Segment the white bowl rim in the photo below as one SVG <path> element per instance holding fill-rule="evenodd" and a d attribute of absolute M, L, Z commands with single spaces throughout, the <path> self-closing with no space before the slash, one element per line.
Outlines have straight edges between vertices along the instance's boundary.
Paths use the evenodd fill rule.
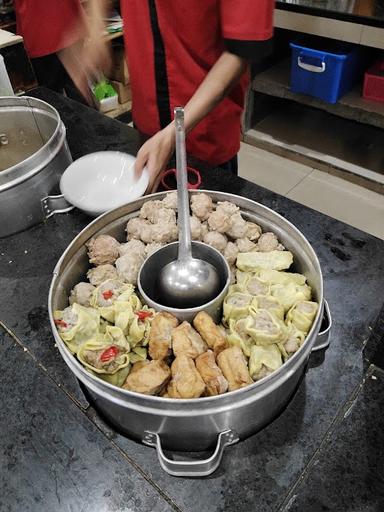
<path fill-rule="evenodd" d="M 132 165 L 135 161 L 136 157 L 128 153 L 122 151 L 108 150 L 104 150 L 86 154 L 73 161 L 65 170 L 60 179 L 60 190 L 65 199 L 71 204 L 80 210 L 90 215 L 96 215 L 98 216 L 121 206 L 131 201 L 138 199 L 144 195 L 149 182 L 149 174 L 147 168 L 144 167 L 142 175 L 139 180 L 140 186 L 136 188 L 136 192 L 118 203 L 107 207 L 108 208 L 97 207 L 91 202 L 81 202 L 72 197 L 71 191 L 66 188 L 65 182 L 66 180 L 77 166 L 79 162 L 86 160 L 91 160 L 96 156 L 100 156 L 105 155 L 115 157 L 122 157 L 129 161 Z"/>

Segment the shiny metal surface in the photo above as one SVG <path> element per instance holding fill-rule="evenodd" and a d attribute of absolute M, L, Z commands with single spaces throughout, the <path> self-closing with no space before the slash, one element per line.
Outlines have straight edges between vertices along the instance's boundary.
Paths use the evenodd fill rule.
<path fill-rule="evenodd" d="M 209 302 L 220 294 L 220 286 L 219 269 L 205 259 L 201 259 L 197 254 L 192 258 L 191 243 L 190 212 L 185 142 L 184 109 L 180 107 L 174 108 L 175 120 L 176 150 L 177 190 L 179 243 L 177 259 L 163 261 L 162 255 L 157 254 L 158 262 L 165 266 L 158 266 L 158 277 L 156 281 L 158 300 L 161 305 L 182 309 L 198 307 Z M 167 249 L 161 249 L 157 252 L 163 251 Z"/>
<path fill-rule="evenodd" d="M 158 193 L 135 201 L 99 217 L 84 229 L 71 243 L 60 259 L 55 269 L 49 292 L 49 312 L 52 330 L 61 355 L 75 376 L 83 383 L 98 409 L 121 431 L 127 435 L 141 441 L 147 431 L 159 434 L 162 446 L 168 449 L 197 451 L 208 449 L 216 445 L 219 433 L 231 429 L 242 439 L 257 432 L 280 413 L 292 396 L 303 374 L 310 354 L 318 334 L 323 315 L 323 283 L 321 270 L 317 256 L 304 236 L 289 221 L 262 205 L 245 198 L 222 192 L 206 191 L 216 201 L 233 201 L 239 206 L 245 218 L 260 224 L 265 231 L 273 231 L 285 246 L 295 254 L 293 271 L 305 274 L 313 291 L 313 297 L 320 305 L 313 325 L 304 344 L 285 364 L 274 373 L 247 387 L 218 396 L 187 400 L 173 399 L 143 395 L 115 387 L 89 374 L 69 351 L 57 332 L 52 315 L 53 310 L 62 309 L 68 305 L 68 296 L 72 287 L 84 277 L 89 267 L 85 244 L 92 236 L 107 233 L 121 240 L 125 239 L 124 229 L 129 218 L 136 215 L 144 202 L 151 199 L 162 199 L 165 193 Z M 191 190 L 190 194 L 199 193 Z"/>
<path fill-rule="evenodd" d="M 57 111 L 51 106 L 45 102 L 34 98 L 24 97 L 0 97 L 0 131 L 1 135 L 0 154 L 0 217 L 3 221 L 0 226 L 0 238 L 24 229 L 44 220 L 45 214 L 41 203 L 42 199 L 50 194 L 57 185 L 61 175 L 72 160 L 66 141 L 66 131 Z"/>
<path fill-rule="evenodd" d="M 216 447 L 212 455 L 206 459 L 200 460 L 174 460 L 166 457 L 162 448 L 160 436 L 156 433 L 146 432 L 142 441 L 147 445 L 156 448 L 160 465 L 169 475 L 180 477 L 198 477 L 207 476 L 213 473 L 218 467 L 221 461 L 224 451 L 226 447 L 239 441 L 237 434 L 231 430 L 227 430 L 219 433 Z"/>
<path fill-rule="evenodd" d="M 327 300 L 324 299 L 324 306 L 323 317 L 321 323 L 319 332 L 315 342 L 312 348 L 312 352 L 322 350 L 328 347 L 330 343 L 330 334 L 332 326 L 332 318 L 330 309 Z"/>
<path fill-rule="evenodd" d="M 191 245 L 192 255 L 197 258 L 207 261 L 211 265 L 218 269 L 218 277 L 219 281 L 216 296 L 207 302 L 201 303 L 197 306 L 193 307 L 185 308 L 185 302 L 181 303 L 176 302 L 176 307 L 172 307 L 165 305 L 160 291 L 157 286 L 156 276 L 158 275 L 158 269 L 164 267 L 169 261 L 173 261 L 177 256 L 178 246 L 178 242 L 171 243 L 152 254 L 143 264 L 139 272 L 138 279 L 138 288 L 146 303 L 151 307 L 159 311 L 165 311 L 170 313 L 177 317 L 180 321 L 192 321 L 196 314 L 200 311 L 204 310 L 214 318 L 217 323 L 221 320 L 221 312 L 222 304 L 229 288 L 230 280 L 230 270 L 228 264 L 225 259 L 218 251 L 211 247 L 200 242 L 193 241 Z"/>

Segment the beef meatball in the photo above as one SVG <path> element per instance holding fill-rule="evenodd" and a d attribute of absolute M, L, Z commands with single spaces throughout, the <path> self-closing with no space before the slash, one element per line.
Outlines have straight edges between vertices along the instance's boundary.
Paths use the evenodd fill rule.
<path fill-rule="evenodd" d="M 90 263 L 96 266 L 104 264 L 113 264 L 119 256 L 119 251 L 120 243 L 116 239 L 109 235 L 100 235 L 99 237 L 93 238 L 86 244 L 88 249 L 88 254 Z"/>

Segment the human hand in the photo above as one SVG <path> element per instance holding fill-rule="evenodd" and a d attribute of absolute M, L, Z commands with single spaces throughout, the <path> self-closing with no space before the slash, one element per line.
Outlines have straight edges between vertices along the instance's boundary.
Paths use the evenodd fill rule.
<path fill-rule="evenodd" d="M 109 70 L 111 65 L 111 52 L 110 43 L 103 37 L 101 32 L 98 32 L 99 37 L 91 36 L 85 40 L 81 40 L 70 46 L 58 52 L 58 56 L 75 85 L 90 105 L 92 103 L 92 96 L 90 92 L 89 83 L 97 79 Z"/>
<path fill-rule="evenodd" d="M 161 173 L 165 168 L 171 157 L 175 147 L 174 125 L 173 122 L 165 128 L 157 133 L 143 144 L 138 153 L 135 165 L 135 175 L 137 179 L 144 167 L 147 167 L 149 174 L 149 181 L 146 193 L 152 193 L 157 190 L 160 180 Z"/>

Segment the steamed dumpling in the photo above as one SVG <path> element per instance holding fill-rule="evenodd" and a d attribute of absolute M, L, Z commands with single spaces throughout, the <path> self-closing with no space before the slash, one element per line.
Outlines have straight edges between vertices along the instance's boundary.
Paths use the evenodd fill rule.
<path fill-rule="evenodd" d="M 144 255 L 137 253 L 127 253 L 123 256 L 122 256 L 116 260 L 116 267 L 118 274 L 119 278 L 126 283 L 136 285 L 137 281 L 138 274 L 141 266 L 144 260 Z"/>
<path fill-rule="evenodd" d="M 213 209 L 213 202 L 211 197 L 204 193 L 201 193 L 192 195 L 190 203 L 191 205 L 191 209 L 194 215 L 201 220 L 207 220 L 209 216 Z"/>
<path fill-rule="evenodd" d="M 87 277 L 93 286 L 99 286 L 103 282 L 110 279 L 117 279 L 118 276 L 116 268 L 110 264 L 103 264 L 105 265 L 100 265 L 91 269 L 87 273 Z"/>
<path fill-rule="evenodd" d="M 249 371 L 251 378 L 255 381 L 260 379 L 272 373 L 280 367 L 283 363 L 281 353 L 276 345 L 261 346 L 254 345 L 251 347 L 249 363 Z"/>
<path fill-rule="evenodd" d="M 236 261 L 238 252 L 239 252 L 238 248 L 236 244 L 232 242 L 228 242 L 224 250 L 224 256 L 230 266 L 234 265 Z"/>
<path fill-rule="evenodd" d="M 262 236 L 259 237 L 256 250 L 262 252 L 269 252 L 277 250 L 284 250 L 284 247 L 279 242 L 275 234 L 271 232 L 267 232 L 260 235 Z"/>
<path fill-rule="evenodd" d="M 86 245 L 88 249 L 88 255 L 90 263 L 96 265 L 94 266 L 105 264 L 113 264 L 119 256 L 119 249 L 120 243 L 116 239 L 109 235 L 102 235 L 91 239 Z"/>
<path fill-rule="evenodd" d="M 306 301 L 299 301 L 288 311 L 287 316 L 287 323 L 292 323 L 297 329 L 306 333 L 310 330 L 318 308 L 318 304 L 316 302 Z"/>
<path fill-rule="evenodd" d="M 84 282 L 80 282 L 72 289 L 70 294 L 69 301 L 70 304 L 77 303 L 81 305 L 86 307 L 90 307 L 90 300 L 92 295 L 95 288 L 92 284 Z"/>
<path fill-rule="evenodd" d="M 230 228 L 231 224 L 231 218 L 229 214 L 222 210 L 218 208 L 217 210 L 212 212 L 209 216 L 207 221 L 210 231 L 216 231 L 220 233 L 224 233 Z"/>
<path fill-rule="evenodd" d="M 146 247 L 144 243 L 140 240 L 136 239 L 133 239 L 119 246 L 119 253 L 120 257 L 125 255 L 126 254 L 131 253 L 135 253 L 143 257 L 145 256 L 145 251 Z"/>
<path fill-rule="evenodd" d="M 230 226 L 225 232 L 230 238 L 235 239 L 247 237 L 246 236 L 248 228 L 247 223 L 242 217 L 240 213 L 234 213 L 230 218 Z"/>
<path fill-rule="evenodd" d="M 227 245 L 228 240 L 227 239 L 224 235 L 218 232 L 214 231 L 209 231 L 204 237 L 203 242 L 213 247 L 220 252 L 223 253 Z"/>

